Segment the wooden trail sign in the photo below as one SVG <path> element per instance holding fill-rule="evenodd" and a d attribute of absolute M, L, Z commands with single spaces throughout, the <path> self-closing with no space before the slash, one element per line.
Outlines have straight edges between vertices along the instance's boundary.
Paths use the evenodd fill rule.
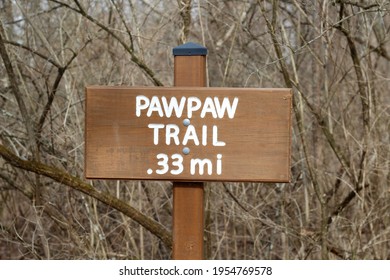
<path fill-rule="evenodd" d="M 292 94 L 290 89 L 219 88 L 185 87 L 166 88 L 162 87 L 120 87 L 92 86 L 86 88 L 86 150 L 85 173 L 88 179 L 130 179 L 153 180 L 188 181 L 194 182 L 213 181 L 289 182 L 290 177 L 291 116 Z"/>
<path fill-rule="evenodd" d="M 203 241 L 204 206 L 204 181 L 243 181 L 266 182 L 288 182 L 290 178 L 291 112 L 292 94 L 290 89 L 207 88 L 206 89 L 206 48 L 194 43 L 187 43 L 173 49 L 174 61 L 174 88 L 152 87 L 154 88 L 92 86 L 86 88 L 85 149 L 85 177 L 91 179 L 118 179 L 169 180 L 173 181 L 173 224 L 172 231 L 173 239 L 172 258 L 181 260 L 204 259 Z"/>

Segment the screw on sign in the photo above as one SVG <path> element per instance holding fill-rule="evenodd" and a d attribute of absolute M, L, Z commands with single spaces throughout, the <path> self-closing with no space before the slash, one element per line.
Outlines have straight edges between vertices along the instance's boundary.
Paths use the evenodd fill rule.
<path fill-rule="evenodd" d="M 96 179 L 173 180 L 173 259 L 203 259 L 203 203 L 204 191 L 202 182 L 211 181 L 286 182 L 290 180 L 291 115 L 292 95 L 291 89 L 215 88 L 206 88 L 206 59 L 207 49 L 196 44 L 188 43 L 174 49 L 174 87 L 123 87 L 91 86 L 86 88 L 85 173 L 87 178 Z"/>
<path fill-rule="evenodd" d="M 87 87 L 86 126 L 86 174 L 88 178 L 113 179 L 165 180 L 176 181 L 241 181 L 264 182 L 287 182 L 289 178 L 290 128 L 291 91 L 287 89 L 212 88 L 188 87 L 165 88 L 109 87 Z"/>

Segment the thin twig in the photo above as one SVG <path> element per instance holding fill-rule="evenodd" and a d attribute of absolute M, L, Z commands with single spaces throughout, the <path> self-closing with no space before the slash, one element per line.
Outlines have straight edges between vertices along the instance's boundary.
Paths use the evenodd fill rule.
<path fill-rule="evenodd" d="M 33 156 L 37 158 L 37 153 L 38 151 L 36 145 L 36 140 L 33 122 L 31 118 L 19 88 L 17 79 L 9 56 L 5 44 L 5 32 L 2 21 L 0 19 L 0 54 L 3 60 L 4 66 L 5 66 L 10 84 L 11 90 L 16 99 L 18 104 L 19 110 L 22 116 L 27 132 L 30 147 L 32 151 Z"/>
<path fill-rule="evenodd" d="M 135 221 L 157 236 L 168 248 L 172 248 L 172 238 L 171 234 L 164 226 L 150 218 L 136 209 L 119 199 L 109 193 L 101 192 L 92 186 L 84 182 L 80 178 L 75 177 L 64 171 L 54 167 L 49 166 L 37 161 L 23 160 L 18 157 L 10 151 L 4 146 L 0 144 L 0 156 L 10 164 L 13 166 L 50 178 L 59 183 L 70 187 L 98 200 L 103 203 L 121 212 Z"/>

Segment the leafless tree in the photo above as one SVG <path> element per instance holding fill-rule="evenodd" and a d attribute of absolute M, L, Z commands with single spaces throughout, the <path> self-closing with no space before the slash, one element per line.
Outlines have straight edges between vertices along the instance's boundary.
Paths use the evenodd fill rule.
<path fill-rule="evenodd" d="M 207 183 L 205 234 L 208 259 L 389 259 L 390 245 L 390 132 L 390 82 L 388 73 L 390 68 L 390 3 L 386 0 L 328 0 L 320 1 L 298 0 L 188 0 L 172 1 L 150 0 L 39 0 L 0 0 L 0 259 L 168 259 L 171 253 L 171 187 L 170 183 L 130 181 L 87 181 L 83 179 L 84 149 L 84 87 L 91 84 L 153 86 L 172 85 L 173 69 L 172 48 L 190 40 L 208 47 L 208 77 L 210 86 L 247 87 L 290 87 L 294 93 L 294 110 L 292 182 L 288 184 L 232 183 Z"/>

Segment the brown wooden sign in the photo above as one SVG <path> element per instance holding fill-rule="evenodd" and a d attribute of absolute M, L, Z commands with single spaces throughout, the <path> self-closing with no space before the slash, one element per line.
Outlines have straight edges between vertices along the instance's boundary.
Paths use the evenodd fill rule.
<path fill-rule="evenodd" d="M 290 176 L 291 117 L 292 94 L 290 89 L 209 88 L 187 87 L 166 88 L 162 87 L 124 87 L 92 86 L 86 88 L 85 148 L 86 152 L 85 169 L 85 177 L 91 179 L 126 179 L 188 181 L 242 181 L 265 182 L 289 182 Z"/>

